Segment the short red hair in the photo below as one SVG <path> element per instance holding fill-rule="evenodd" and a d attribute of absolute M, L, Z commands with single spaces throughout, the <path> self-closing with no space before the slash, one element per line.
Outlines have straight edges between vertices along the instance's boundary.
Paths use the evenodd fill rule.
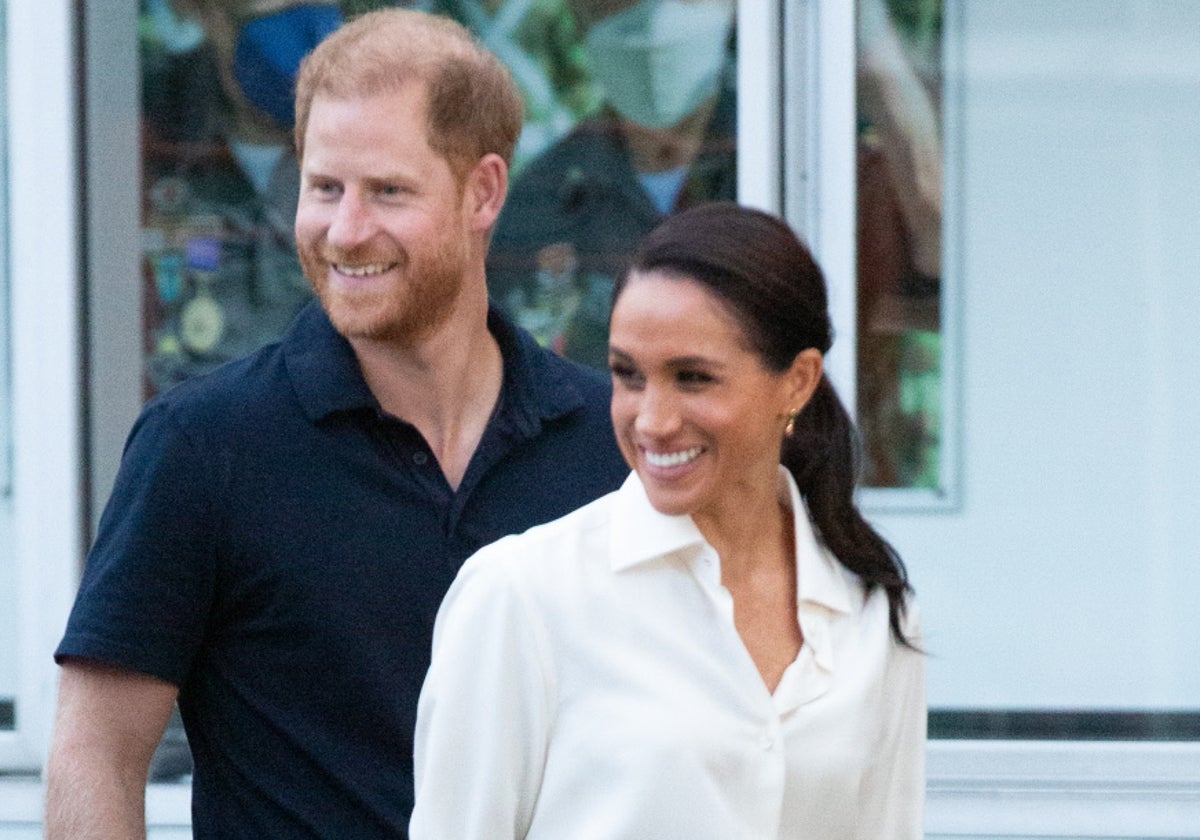
<path fill-rule="evenodd" d="M 498 58 L 479 44 L 467 29 L 451 19 L 412 10 L 390 8 L 364 14 L 340 27 L 303 60 L 297 79 L 295 109 L 295 140 L 298 157 L 303 161 L 305 133 L 314 97 L 321 95 L 337 98 L 355 98 L 396 91 L 415 80 L 425 84 L 428 97 L 428 140 L 430 147 L 445 157 L 460 180 L 485 154 L 497 153 L 511 166 L 513 152 L 522 127 L 523 102 L 510 72 Z"/>

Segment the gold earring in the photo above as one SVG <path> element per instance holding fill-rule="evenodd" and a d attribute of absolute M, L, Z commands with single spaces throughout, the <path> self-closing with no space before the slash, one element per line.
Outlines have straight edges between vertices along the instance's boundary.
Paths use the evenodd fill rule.
<path fill-rule="evenodd" d="M 788 437 L 792 436 L 795 430 L 795 424 L 800 412 L 797 410 L 791 410 L 788 415 L 788 420 L 785 426 L 784 435 Z"/>

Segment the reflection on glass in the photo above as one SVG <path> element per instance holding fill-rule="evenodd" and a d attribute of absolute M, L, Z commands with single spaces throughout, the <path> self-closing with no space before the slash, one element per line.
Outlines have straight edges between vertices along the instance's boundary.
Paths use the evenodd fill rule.
<path fill-rule="evenodd" d="M 866 482 L 868 486 L 940 489 L 942 379 L 941 292 L 942 167 L 940 94 L 941 0 L 861 0 L 858 7 L 858 370 L 858 419 L 866 448 Z"/>
<path fill-rule="evenodd" d="M 734 0 L 698 0 L 664 3 L 635 0 L 565 0 L 565 11 L 594 85 L 592 96 L 578 95 L 577 102 L 595 101 L 596 109 L 540 154 L 521 166 L 496 230 L 487 266 L 491 295 L 543 343 L 580 362 L 602 369 L 607 366 L 607 324 L 613 283 L 639 239 L 669 213 L 705 200 L 736 198 L 735 75 L 733 46 Z"/>
<path fill-rule="evenodd" d="M 147 396 L 259 347 L 282 332 L 310 293 L 293 250 L 292 225 L 299 174 L 291 144 L 292 79 L 302 56 L 341 21 L 341 12 L 334 2 L 257 2 L 253 0 L 143 0 L 140 20 L 142 83 L 144 334 Z"/>
<path fill-rule="evenodd" d="M 597 108 L 596 91 L 590 77 L 575 21 L 566 8 L 568 0 L 430 0 L 417 6 L 452 17 L 471 29 L 489 49 L 509 67 L 523 96 L 525 108 L 524 128 L 514 155 L 513 175 L 569 130 L 582 116 Z"/>

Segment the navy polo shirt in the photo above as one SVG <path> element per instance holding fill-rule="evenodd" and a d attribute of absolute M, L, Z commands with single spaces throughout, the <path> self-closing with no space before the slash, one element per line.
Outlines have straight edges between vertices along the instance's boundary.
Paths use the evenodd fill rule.
<path fill-rule="evenodd" d="M 617 450 L 609 419 L 609 387 L 605 379 L 543 350 L 493 311 L 488 321 L 505 358 L 500 400 L 458 490 L 449 487 L 429 447 L 414 427 L 382 412 L 362 376 L 352 350 L 315 303 L 304 310 L 283 340 L 201 379 L 186 382 L 148 404 L 133 429 L 57 658 L 80 657 L 150 674 L 180 686 L 180 706 L 194 758 L 193 825 L 196 838 L 404 837 L 412 803 L 412 740 L 418 695 L 428 665 L 434 613 L 463 560 L 483 544 L 559 516 L 619 486 L 628 471 Z"/>

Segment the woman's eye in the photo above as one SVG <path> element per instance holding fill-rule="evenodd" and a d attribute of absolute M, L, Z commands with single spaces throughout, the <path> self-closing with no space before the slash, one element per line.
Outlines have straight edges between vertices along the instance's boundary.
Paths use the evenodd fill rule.
<path fill-rule="evenodd" d="M 715 378 L 710 374 L 704 371 L 682 370 L 676 376 L 676 380 L 681 385 L 689 387 L 700 387 L 714 382 Z"/>
<path fill-rule="evenodd" d="M 610 364 L 610 370 L 614 380 L 621 382 L 624 386 L 631 387 L 637 385 L 641 380 L 640 375 L 635 368 L 626 364 L 614 362 Z"/>

